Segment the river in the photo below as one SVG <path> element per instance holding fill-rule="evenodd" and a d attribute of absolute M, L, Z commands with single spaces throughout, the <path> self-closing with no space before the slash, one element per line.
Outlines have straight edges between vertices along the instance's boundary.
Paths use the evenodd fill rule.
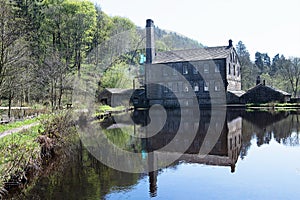
<path fill-rule="evenodd" d="M 226 111 L 224 120 L 213 115 L 211 111 L 200 111 L 200 119 L 196 119 L 193 115 L 193 111 L 189 110 L 191 119 L 183 121 L 179 110 L 167 112 L 165 122 L 161 118 L 162 114 L 152 115 L 150 120 L 148 111 L 137 111 L 106 120 L 99 125 L 104 135 L 117 147 L 136 154 L 139 159 L 151 165 L 141 171 L 135 162 L 128 163 L 140 173 L 129 173 L 127 168 L 121 164 L 127 172 L 114 169 L 121 166 L 113 167 L 117 162 L 112 159 L 109 167 L 101 163 L 115 157 L 109 152 L 104 152 L 107 158 L 101 162 L 91 147 L 91 143 L 87 143 L 84 138 L 71 157 L 67 158 L 64 165 L 42 177 L 37 181 L 36 185 L 27 192 L 26 199 L 105 199 L 109 200 L 124 199 L 243 199 L 299 199 L 300 193 L 299 187 L 300 183 L 300 140 L 299 136 L 300 122 L 300 111 L 285 111 L 279 112 L 234 110 Z M 157 134 L 150 137 L 137 137 L 146 134 L 154 120 L 158 128 Z M 181 131 L 187 135 L 194 135 L 191 143 L 181 136 L 177 139 L 176 134 Z M 206 136 L 213 131 L 219 131 L 216 139 Z M 199 151 L 205 152 L 206 148 L 202 147 L 208 147 L 209 151 L 205 156 L 200 155 Z M 188 147 L 182 153 L 182 147 L 187 141 Z M 164 149 L 163 147 L 174 142 L 174 146 Z M 154 151 L 159 153 L 151 155 Z M 93 136 L 96 141 L 97 136 Z"/>

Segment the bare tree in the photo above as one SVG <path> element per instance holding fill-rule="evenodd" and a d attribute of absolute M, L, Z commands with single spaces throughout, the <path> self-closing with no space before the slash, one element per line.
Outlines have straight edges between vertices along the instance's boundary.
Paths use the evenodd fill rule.
<path fill-rule="evenodd" d="M 24 54 L 24 50 L 25 46 L 19 47 L 21 46 L 17 45 L 18 41 L 22 40 L 22 36 L 25 27 L 23 26 L 22 19 L 18 18 L 13 12 L 13 8 L 12 5 L 8 4 L 6 0 L 0 0 L 1 4 L 0 11 L 0 92 L 2 87 L 2 85 L 5 80 L 8 68 L 12 66 L 16 63 L 22 58 Z"/>
<path fill-rule="evenodd" d="M 290 83 L 292 88 L 293 96 L 296 97 L 297 97 L 298 87 L 299 87 L 300 73 L 300 58 L 298 58 L 294 57 L 287 60 L 285 60 L 285 59 L 281 61 L 281 73 Z"/>

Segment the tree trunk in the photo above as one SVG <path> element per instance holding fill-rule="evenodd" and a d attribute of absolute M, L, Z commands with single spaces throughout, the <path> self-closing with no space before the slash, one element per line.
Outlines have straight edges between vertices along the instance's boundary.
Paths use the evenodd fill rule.
<path fill-rule="evenodd" d="M 8 106 L 8 117 L 10 121 L 11 116 L 11 112 L 12 98 L 12 93 L 10 89 L 9 92 L 9 97 L 8 101 L 9 99 Z"/>
<path fill-rule="evenodd" d="M 60 76 L 60 83 L 59 92 L 58 103 L 58 107 L 61 108 L 61 103 L 63 92 L 63 85 L 62 80 L 63 82 L 62 73 Z"/>

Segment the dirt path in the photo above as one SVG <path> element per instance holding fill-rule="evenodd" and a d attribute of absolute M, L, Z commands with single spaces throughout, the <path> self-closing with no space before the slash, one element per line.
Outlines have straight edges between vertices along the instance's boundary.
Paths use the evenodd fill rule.
<path fill-rule="evenodd" d="M 35 126 L 39 124 L 38 122 L 34 122 L 34 123 L 26 125 L 16 128 L 11 129 L 3 132 L 1 133 L 0 134 L 0 138 L 4 137 L 13 133 L 16 133 L 30 128 Z"/>

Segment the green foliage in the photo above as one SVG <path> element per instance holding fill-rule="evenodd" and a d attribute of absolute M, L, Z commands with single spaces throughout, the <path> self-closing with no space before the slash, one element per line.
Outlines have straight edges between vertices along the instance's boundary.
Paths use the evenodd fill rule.
<path fill-rule="evenodd" d="M 41 125 L 32 128 L 23 132 L 17 133 L 12 134 L 7 136 L 0 139 L 0 188 L 4 182 L 8 181 L 14 176 L 21 176 L 19 177 L 25 176 L 24 171 L 25 167 L 31 164 L 39 159 L 39 155 L 40 149 L 39 145 L 36 141 L 36 138 L 39 134 L 39 130 L 41 129 Z"/>
<path fill-rule="evenodd" d="M 239 59 L 241 66 L 242 87 L 243 90 L 246 90 L 254 86 L 255 86 L 256 80 L 256 78 L 259 74 L 259 69 L 252 63 L 250 59 L 250 55 L 248 51 L 242 41 L 239 41 L 236 47 L 236 50 L 239 57 Z"/>
<path fill-rule="evenodd" d="M 27 170 L 33 168 L 36 170 L 40 168 L 45 158 L 43 157 L 48 149 L 52 154 L 59 152 L 63 154 L 62 150 L 58 151 L 63 146 L 70 145 L 73 141 L 73 136 L 75 132 L 74 125 L 72 118 L 69 112 L 62 112 L 55 115 L 44 115 L 40 118 L 41 122 L 38 126 L 33 127 L 25 131 L 8 135 L 0 139 L 0 189 L 5 182 L 11 181 L 17 183 L 21 182 L 22 177 L 23 178 L 27 179 Z M 47 142 L 42 140 L 46 138 Z"/>
<path fill-rule="evenodd" d="M 195 40 L 194 40 L 178 34 L 174 32 L 167 32 L 157 27 L 155 28 L 156 44 L 157 45 L 156 47 L 159 51 L 166 50 L 171 50 L 188 49 L 201 48 L 204 46 L 203 45 Z"/>
<path fill-rule="evenodd" d="M 133 126 L 129 126 L 127 127 L 122 127 L 122 129 L 117 128 L 115 129 L 103 130 L 107 138 L 115 145 L 120 148 L 125 150 L 132 151 L 132 141 L 134 140 L 132 135 L 134 135 L 134 128 Z M 134 143 L 134 150 L 137 151 L 141 152 L 142 148 L 141 146 L 141 142 L 138 138 Z"/>
<path fill-rule="evenodd" d="M 123 62 L 119 63 L 118 63 L 112 66 L 108 69 L 106 70 L 101 79 L 101 86 L 104 88 L 132 88 L 132 86 L 133 78 L 134 78 L 130 72 L 131 70 L 131 66 L 128 65 Z"/>
<path fill-rule="evenodd" d="M 108 112 L 115 112 L 122 111 L 126 109 L 127 108 L 123 106 L 111 107 L 108 105 L 102 105 L 96 110 L 95 115 L 96 117 L 100 117 L 102 115 L 106 114 Z"/>
<path fill-rule="evenodd" d="M 4 132 L 5 131 L 20 127 L 22 126 L 31 124 L 38 121 L 38 118 L 34 118 L 32 119 L 27 119 L 23 121 L 19 121 L 7 124 L 4 124 L 0 125 L 0 133 Z"/>

